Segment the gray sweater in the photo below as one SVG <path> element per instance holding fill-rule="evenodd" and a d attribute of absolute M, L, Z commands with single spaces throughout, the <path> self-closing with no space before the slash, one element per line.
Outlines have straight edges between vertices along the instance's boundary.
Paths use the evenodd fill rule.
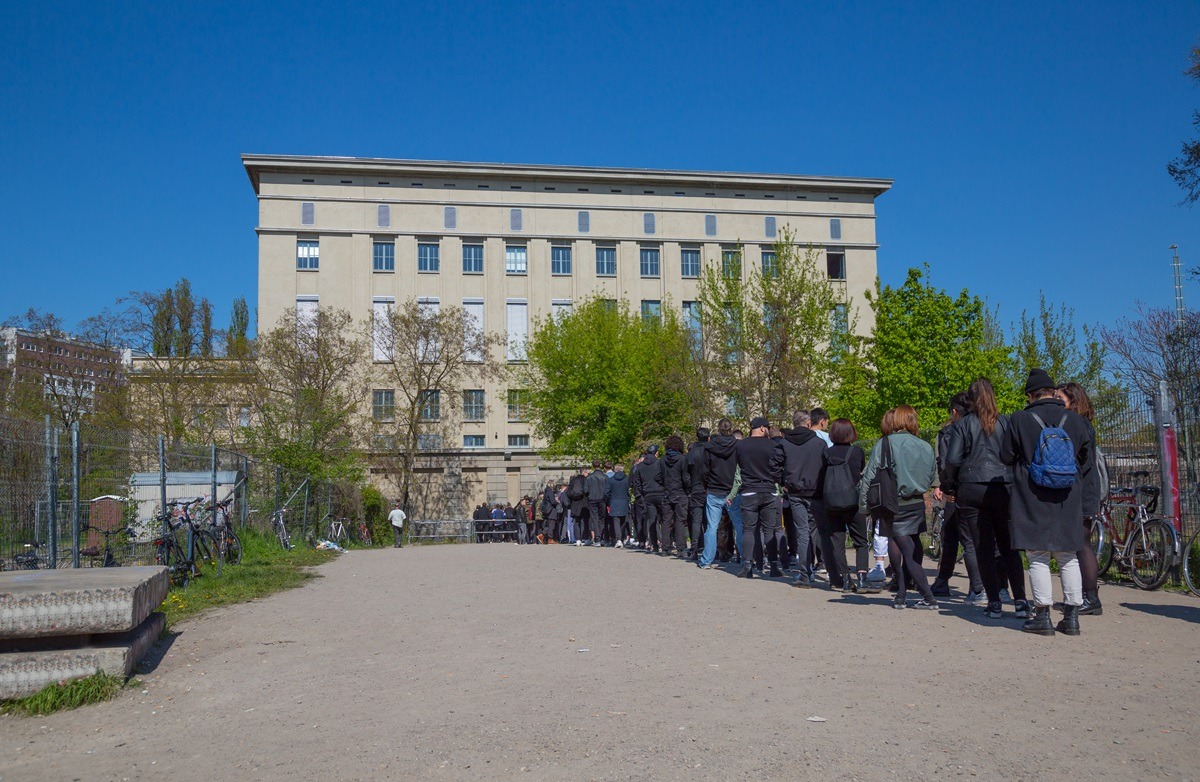
<path fill-rule="evenodd" d="M 897 480 L 900 504 L 913 504 L 920 500 L 933 483 L 936 475 L 936 465 L 933 448 L 923 440 L 907 432 L 897 432 L 887 437 Z M 868 511 L 866 504 L 867 489 L 874 477 L 880 463 L 882 443 L 882 437 L 872 449 L 860 481 L 860 511 Z"/>

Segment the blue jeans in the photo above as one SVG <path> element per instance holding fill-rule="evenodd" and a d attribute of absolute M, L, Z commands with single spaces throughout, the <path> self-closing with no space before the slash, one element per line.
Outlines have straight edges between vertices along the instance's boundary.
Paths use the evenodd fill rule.
<path fill-rule="evenodd" d="M 703 550 L 700 557 L 699 566 L 704 567 L 712 564 L 716 558 L 717 531 L 721 518 L 722 509 L 726 508 L 724 495 L 717 495 L 709 493 L 705 498 L 706 527 L 704 533 L 704 539 Z M 740 541 L 742 533 L 741 504 L 741 498 L 739 494 L 727 508 L 734 528 L 734 540 L 740 551 Z"/>
<path fill-rule="evenodd" d="M 573 545 L 576 541 L 575 526 L 575 521 L 572 515 L 568 511 L 567 520 L 567 525 L 568 543 Z"/>

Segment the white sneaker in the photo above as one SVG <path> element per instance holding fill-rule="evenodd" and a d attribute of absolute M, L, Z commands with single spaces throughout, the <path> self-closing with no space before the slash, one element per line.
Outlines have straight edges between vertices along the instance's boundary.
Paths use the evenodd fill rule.
<path fill-rule="evenodd" d="M 986 593 L 981 591 L 977 593 L 969 593 L 965 602 L 968 605 L 986 607 L 988 602 Z"/>
<path fill-rule="evenodd" d="M 615 545 L 615 548 L 623 548 L 623 544 L 621 541 L 617 541 Z"/>

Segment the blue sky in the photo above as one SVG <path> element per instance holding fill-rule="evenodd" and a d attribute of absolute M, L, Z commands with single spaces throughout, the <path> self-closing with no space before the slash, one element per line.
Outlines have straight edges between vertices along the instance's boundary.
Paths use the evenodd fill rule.
<path fill-rule="evenodd" d="M 233 297 L 256 298 L 256 202 L 238 156 L 245 152 L 756 171 L 895 178 L 895 187 L 878 201 L 879 272 L 885 283 L 899 283 L 908 267 L 929 262 L 935 283 L 953 291 L 965 287 L 999 305 L 1006 323 L 1036 305 L 1039 292 L 1075 308 L 1082 322 L 1110 322 L 1131 312 L 1134 300 L 1172 306 L 1170 244 L 1177 243 L 1186 266 L 1200 266 L 1200 209 L 1177 206 L 1183 195 L 1165 173 L 1200 106 L 1200 86 L 1181 75 L 1200 36 L 1200 3 L 778 3 L 337 3 L 60 4 L 0 2 L 0 157 L 0 318 L 34 307 L 59 313 L 71 324 L 134 289 L 160 289 L 187 275 L 225 321 Z M 1200 305 L 1200 284 L 1187 283 L 1189 304 Z"/>

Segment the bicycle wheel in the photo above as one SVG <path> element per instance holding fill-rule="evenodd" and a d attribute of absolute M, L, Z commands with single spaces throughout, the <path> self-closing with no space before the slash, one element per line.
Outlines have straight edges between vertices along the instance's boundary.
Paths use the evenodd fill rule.
<path fill-rule="evenodd" d="M 1129 545 L 1130 574 L 1135 583 L 1142 589 L 1151 590 L 1159 588 L 1167 579 L 1174 552 L 1174 529 L 1162 519 L 1150 519 L 1142 526 L 1133 531 Z"/>
<path fill-rule="evenodd" d="M 1114 545 L 1110 531 L 1111 527 L 1102 519 L 1098 517 L 1093 519 L 1089 539 L 1089 544 L 1096 553 L 1098 566 L 1098 577 L 1103 578 L 1112 566 L 1114 551 Z"/>
<path fill-rule="evenodd" d="M 1195 595 L 1200 596 L 1200 530 L 1194 533 L 1181 553 L 1182 557 L 1181 567 L 1183 579 L 1186 587 Z"/>
<path fill-rule="evenodd" d="M 275 534 L 281 545 L 285 549 L 291 549 L 290 536 L 285 525 L 281 519 L 276 519 L 275 524 Z"/>
<path fill-rule="evenodd" d="M 197 562 L 215 562 L 217 557 L 218 547 L 218 542 L 215 536 L 207 530 L 199 530 L 194 534 L 193 543 L 194 549 L 193 556 Z"/>
<path fill-rule="evenodd" d="M 338 525 L 336 538 L 334 540 L 340 547 L 345 548 L 348 543 L 348 535 L 345 529 L 344 525 Z"/>
<path fill-rule="evenodd" d="M 243 555 L 243 551 L 241 541 L 234 530 L 227 528 L 225 531 L 226 542 L 225 555 L 225 562 L 232 564 L 240 564 Z"/>

